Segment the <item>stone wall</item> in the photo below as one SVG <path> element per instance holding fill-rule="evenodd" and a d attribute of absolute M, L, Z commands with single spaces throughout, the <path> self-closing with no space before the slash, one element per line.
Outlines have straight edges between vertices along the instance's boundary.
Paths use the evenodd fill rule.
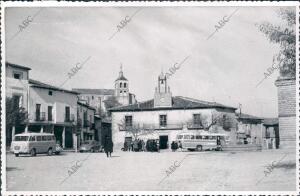
<path fill-rule="evenodd" d="M 280 143 L 280 147 L 278 148 L 284 148 L 282 149 L 289 148 L 296 148 L 296 80 L 294 79 L 278 79 L 275 83 L 275 84 L 278 88 L 278 109 L 279 127 Z"/>

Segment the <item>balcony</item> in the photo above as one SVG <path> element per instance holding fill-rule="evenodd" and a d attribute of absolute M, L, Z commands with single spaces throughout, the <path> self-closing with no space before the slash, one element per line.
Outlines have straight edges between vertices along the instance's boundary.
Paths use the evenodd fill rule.
<path fill-rule="evenodd" d="M 199 122 L 200 123 L 196 122 L 194 123 L 188 123 L 187 126 L 188 129 L 203 129 L 203 125 Z"/>
<path fill-rule="evenodd" d="M 90 121 L 86 120 L 84 120 L 83 128 L 84 126 L 86 128 L 91 126 L 90 123 L 91 125 Z"/>
<path fill-rule="evenodd" d="M 74 122 L 75 120 L 75 115 L 73 114 L 69 115 L 65 115 L 65 122 Z"/>
<path fill-rule="evenodd" d="M 39 113 L 35 113 L 35 121 L 45 121 L 46 119 L 46 113 L 44 112 L 37 112 Z"/>
<path fill-rule="evenodd" d="M 134 124 L 131 126 L 125 126 L 119 125 L 120 130 L 123 131 L 129 130 L 132 129 L 149 130 L 168 130 L 172 129 L 177 130 L 182 130 L 184 125 L 183 123 L 166 124 L 165 126 L 161 126 L 158 124 L 152 124 L 142 123 L 140 124 Z"/>

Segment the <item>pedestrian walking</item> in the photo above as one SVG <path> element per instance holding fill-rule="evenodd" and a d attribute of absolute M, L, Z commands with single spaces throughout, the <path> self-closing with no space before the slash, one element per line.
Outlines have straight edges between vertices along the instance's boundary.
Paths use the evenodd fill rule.
<path fill-rule="evenodd" d="M 113 152 L 113 143 L 110 137 L 108 136 L 106 136 L 104 144 L 104 150 L 107 156 L 107 157 L 111 157 L 111 153 Z"/>

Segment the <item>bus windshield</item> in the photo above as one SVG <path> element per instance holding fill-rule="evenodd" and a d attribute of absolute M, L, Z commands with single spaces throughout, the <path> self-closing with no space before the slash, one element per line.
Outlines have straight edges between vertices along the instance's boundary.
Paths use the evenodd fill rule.
<path fill-rule="evenodd" d="M 15 141 L 28 141 L 29 137 L 30 136 L 15 136 Z"/>

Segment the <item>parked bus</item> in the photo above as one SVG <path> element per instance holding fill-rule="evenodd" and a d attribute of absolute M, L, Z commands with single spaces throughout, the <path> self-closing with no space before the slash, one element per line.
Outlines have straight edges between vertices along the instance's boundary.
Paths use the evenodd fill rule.
<path fill-rule="evenodd" d="M 51 154 L 56 153 L 56 140 L 54 135 L 53 134 L 45 133 L 23 133 L 21 134 L 16 134 L 13 141 L 12 142 L 11 146 L 11 150 L 15 155 L 17 157 L 21 154 L 29 154 L 32 156 L 36 156 L 34 155 L 42 153 L 46 153 L 49 155 L 53 155 Z"/>
<path fill-rule="evenodd" d="M 186 133 L 181 133 L 177 135 L 177 141 L 182 149 L 195 150 L 200 151 L 208 149 L 218 150 L 222 150 L 222 146 L 228 143 L 229 141 L 229 137 L 224 134 L 214 133 L 196 133 L 188 132 Z"/>

